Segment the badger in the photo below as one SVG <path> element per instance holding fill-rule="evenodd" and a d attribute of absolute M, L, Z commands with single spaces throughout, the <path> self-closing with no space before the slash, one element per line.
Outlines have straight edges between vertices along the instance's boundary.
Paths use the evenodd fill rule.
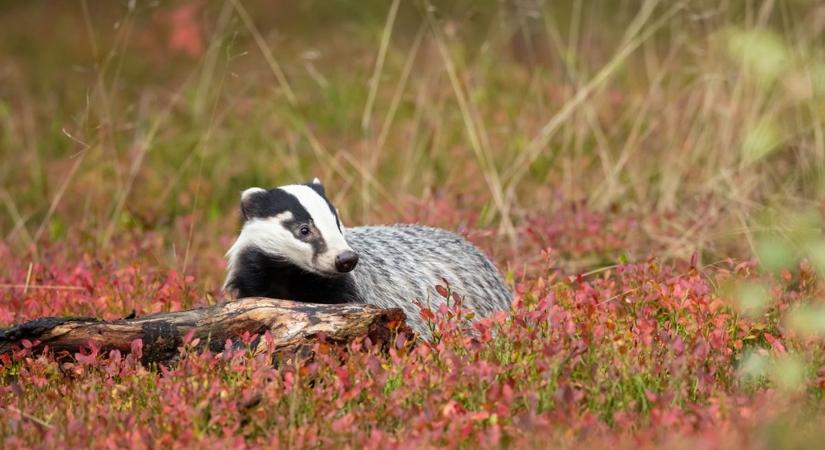
<path fill-rule="evenodd" d="M 421 316 L 418 302 L 434 310 L 447 300 L 435 290 L 446 279 L 451 291 L 462 296 L 464 306 L 479 316 L 510 308 L 512 295 L 495 266 L 479 249 L 457 234 L 442 229 L 412 224 L 363 226 L 345 229 L 335 208 L 328 199 L 323 184 L 316 178 L 311 182 L 266 189 L 255 187 L 243 190 L 240 201 L 242 224 L 240 233 L 226 254 L 228 263 L 224 290 L 239 297 L 265 297 L 316 303 L 363 303 L 385 308 L 402 308 L 411 328 L 425 337 L 429 335 L 429 328 Z"/>

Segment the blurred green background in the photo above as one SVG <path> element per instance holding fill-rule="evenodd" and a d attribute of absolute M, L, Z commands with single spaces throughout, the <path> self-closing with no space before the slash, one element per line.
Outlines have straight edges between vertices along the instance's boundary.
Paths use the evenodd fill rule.
<path fill-rule="evenodd" d="M 650 247 L 626 251 L 640 258 L 647 252 L 669 257 L 749 255 L 768 234 L 789 241 L 797 252 L 788 213 L 821 217 L 825 161 L 825 5 L 815 1 L 436 1 L 96 1 L 0 1 L 0 231 L 13 251 L 37 253 L 38 246 L 61 240 L 102 252 L 125 236 L 161 236 L 160 260 L 180 266 L 181 247 L 201 257 L 220 258 L 237 227 L 237 194 L 246 187 L 298 182 L 320 176 L 349 225 L 381 221 L 424 220 L 443 226 L 468 226 L 494 230 L 502 247 L 518 248 L 523 221 L 532 216 L 550 216 L 573 201 L 596 212 L 636 217 Z M 467 222 L 434 209 L 438 201 Z"/>

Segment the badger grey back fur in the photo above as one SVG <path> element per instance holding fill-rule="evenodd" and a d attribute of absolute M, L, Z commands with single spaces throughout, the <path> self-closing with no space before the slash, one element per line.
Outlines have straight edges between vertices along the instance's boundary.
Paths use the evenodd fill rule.
<path fill-rule="evenodd" d="M 357 302 L 388 308 L 401 308 L 406 315 L 408 323 L 414 330 L 426 336 L 428 329 L 415 302 L 419 301 L 434 310 L 446 301 L 434 288 L 446 279 L 452 291 L 463 297 L 465 307 L 481 316 L 511 307 L 511 294 L 498 271 L 482 252 L 459 235 L 445 230 L 417 225 L 365 226 L 345 229 L 318 179 L 310 183 L 269 189 L 249 188 L 241 195 L 241 209 L 244 221 L 240 234 L 228 252 L 227 278 L 224 287 L 242 297 L 258 296 L 321 303 Z"/>
<path fill-rule="evenodd" d="M 498 271 L 489 260 L 473 245 L 460 236 L 442 229 L 416 225 L 393 225 L 389 226 L 366 226 L 347 229 L 347 240 L 360 257 L 358 265 L 351 273 L 361 301 L 365 303 L 387 308 L 401 308 L 407 316 L 409 325 L 417 331 L 424 332 L 426 328 L 420 317 L 420 309 L 413 303 L 417 298 L 434 309 L 446 300 L 435 292 L 435 286 L 443 283 L 442 278 L 447 280 L 452 290 L 464 298 L 464 306 L 481 316 L 497 311 L 509 309 L 511 302 L 511 294 Z"/>

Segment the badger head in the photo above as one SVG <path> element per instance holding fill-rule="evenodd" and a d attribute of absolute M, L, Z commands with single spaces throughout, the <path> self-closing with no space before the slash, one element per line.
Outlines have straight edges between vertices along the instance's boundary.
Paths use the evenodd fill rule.
<path fill-rule="evenodd" d="M 311 183 L 283 186 L 267 190 L 256 187 L 247 189 L 241 193 L 241 209 L 243 224 L 238 238 L 226 254 L 228 261 L 228 272 L 227 283 L 231 279 L 241 254 L 248 249 L 264 252 L 269 256 L 296 266 L 308 272 L 327 277 L 333 277 L 353 270 L 358 262 L 358 256 L 345 240 L 344 231 L 336 210 L 328 200 L 321 182 L 316 177 Z"/>

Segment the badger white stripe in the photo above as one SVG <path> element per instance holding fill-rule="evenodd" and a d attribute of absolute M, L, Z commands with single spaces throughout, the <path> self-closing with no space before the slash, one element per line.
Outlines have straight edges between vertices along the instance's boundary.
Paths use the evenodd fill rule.
<path fill-rule="evenodd" d="M 326 200 L 313 189 L 305 185 L 289 185 L 278 188 L 294 196 L 309 214 L 313 220 L 316 228 L 318 229 L 327 245 L 327 252 L 332 260 L 331 264 L 334 264 L 334 257 L 344 251 L 351 250 L 337 224 L 336 218 Z"/>

